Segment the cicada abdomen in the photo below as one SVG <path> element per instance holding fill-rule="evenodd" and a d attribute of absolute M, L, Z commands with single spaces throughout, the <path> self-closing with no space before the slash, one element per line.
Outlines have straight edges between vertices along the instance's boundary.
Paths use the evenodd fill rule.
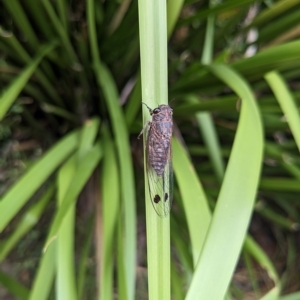
<path fill-rule="evenodd" d="M 172 116 L 173 110 L 169 105 L 160 105 L 153 110 L 146 105 L 153 119 L 149 123 L 149 127 L 147 133 L 146 143 L 147 181 L 148 179 L 149 192 L 152 203 L 155 210 L 159 216 L 164 217 L 168 215 L 170 211 L 173 198 L 173 180 L 172 157 L 172 145 L 171 145 L 173 126 Z"/>

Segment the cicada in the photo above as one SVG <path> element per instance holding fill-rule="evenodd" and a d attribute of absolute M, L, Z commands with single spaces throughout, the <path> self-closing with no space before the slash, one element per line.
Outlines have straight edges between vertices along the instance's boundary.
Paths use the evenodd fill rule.
<path fill-rule="evenodd" d="M 152 118 L 146 125 L 148 127 L 146 139 L 146 165 L 147 171 L 146 171 L 150 197 L 154 208 L 157 214 L 162 217 L 166 217 L 170 211 L 173 198 L 173 180 L 172 157 L 172 146 L 171 144 L 173 128 L 173 123 L 172 119 L 173 109 L 167 105 L 160 105 L 156 108 L 152 109 L 143 103 L 148 109 Z M 139 136 L 143 133 L 144 129 L 143 129 Z"/>

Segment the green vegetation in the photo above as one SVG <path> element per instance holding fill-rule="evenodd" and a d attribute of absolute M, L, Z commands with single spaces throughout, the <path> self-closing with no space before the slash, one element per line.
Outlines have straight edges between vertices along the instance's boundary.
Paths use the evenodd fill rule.
<path fill-rule="evenodd" d="M 300 73 L 300 0 L 259 1 L 247 0 L 206 1 L 178 0 L 164 2 L 160 0 L 87 1 L 3 0 L 0 5 L 0 68 L 1 72 L 0 125 L 0 231 L 0 296 L 31 300 L 55 299 L 194 300 L 244 299 L 299 300 L 299 257 L 300 125 L 298 80 Z M 173 162 L 174 174 L 174 199 L 171 214 L 163 219 L 157 216 L 149 198 L 143 158 L 143 142 L 136 139 L 143 126 L 150 118 L 148 109 L 140 104 L 142 100 L 151 108 L 168 103 L 174 108 Z"/>

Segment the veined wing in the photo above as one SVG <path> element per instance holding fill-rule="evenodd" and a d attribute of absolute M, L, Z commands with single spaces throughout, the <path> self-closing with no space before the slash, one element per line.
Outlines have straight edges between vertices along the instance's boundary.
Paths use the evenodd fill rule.
<path fill-rule="evenodd" d="M 151 144 L 151 138 L 149 138 L 149 134 L 151 134 L 151 127 L 148 132 L 146 148 L 147 172 L 147 178 L 150 196 L 153 207 L 158 215 L 161 217 L 166 217 L 170 213 L 173 197 L 173 176 L 172 161 L 171 140 L 167 151 L 163 154 L 167 158 L 164 170 L 161 176 L 158 176 L 156 172 L 150 162 L 150 152 L 155 151 Z M 162 140 L 160 149 L 163 149 L 164 144 Z"/>

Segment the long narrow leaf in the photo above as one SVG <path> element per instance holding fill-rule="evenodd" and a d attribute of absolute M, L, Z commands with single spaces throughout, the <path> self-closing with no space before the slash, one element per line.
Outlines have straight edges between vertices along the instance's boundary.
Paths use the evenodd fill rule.
<path fill-rule="evenodd" d="M 63 202 L 56 215 L 54 220 L 45 246 L 43 251 L 46 251 L 51 242 L 57 238 L 57 234 L 60 227 L 64 219 L 66 214 L 70 208 L 77 198 L 80 192 L 88 180 L 99 161 L 102 155 L 102 151 L 101 147 L 98 142 L 91 150 L 87 152 L 85 156 L 80 162 L 77 169 L 76 168 L 76 173 L 72 181 L 64 198 Z"/>
<path fill-rule="evenodd" d="M 43 58 L 48 54 L 56 47 L 56 43 L 52 43 L 44 47 L 38 55 L 16 79 L 7 89 L 1 96 L 0 101 L 0 120 L 2 120 L 6 113 L 18 96 L 36 69 Z"/>
<path fill-rule="evenodd" d="M 36 163 L 32 166 L 2 198 L 0 204 L 0 233 L 4 228 L 17 213 L 19 210 L 26 202 L 37 190 L 53 172 L 76 148 L 78 141 L 78 131 L 74 131 L 65 137 L 55 145 Z"/>
<path fill-rule="evenodd" d="M 113 270 L 114 246 L 116 242 L 115 234 L 116 232 L 117 218 L 120 211 L 119 203 L 120 193 L 118 175 L 118 169 L 116 157 L 112 142 L 109 136 L 104 137 L 104 157 L 102 183 L 103 190 L 102 193 L 102 220 L 103 218 L 102 234 L 99 238 L 102 246 L 102 259 L 100 263 L 101 268 L 100 281 L 100 288 L 99 299 L 113 299 Z"/>
<path fill-rule="evenodd" d="M 121 187 L 121 191 L 124 213 L 124 256 L 124 271 L 126 275 L 124 278 L 126 281 L 126 288 L 127 300 L 133 300 L 135 292 L 135 276 L 136 254 L 136 218 L 134 181 L 131 156 L 127 129 L 125 119 L 120 107 L 117 88 L 112 76 L 106 66 L 100 62 L 99 49 L 98 50 L 95 20 L 95 14 L 93 9 L 94 5 L 94 0 L 89 0 L 87 3 L 89 29 L 94 69 L 98 84 L 104 95 L 112 123 L 114 134 L 116 140 L 117 150 L 120 167 Z"/>
<path fill-rule="evenodd" d="M 59 230 L 56 246 L 57 246 L 57 269 L 56 292 L 56 299 L 60 300 L 69 299 L 77 299 L 75 279 L 75 268 L 74 264 L 75 260 L 74 253 L 74 234 L 75 230 L 74 226 L 75 214 L 75 201 L 67 212 Z M 62 206 L 66 194 L 70 186 L 76 172 L 76 163 L 77 153 L 74 153 L 60 169 L 58 173 L 57 183 L 58 189 L 57 202 L 58 200 L 58 206 Z"/>
<path fill-rule="evenodd" d="M 3 2 L 14 18 L 14 20 L 18 26 L 20 30 L 24 33 L 30 44 L 32 48 L 35 48 L 39 46 L 39 42 L 35 33 L 27 17 L 27 16 L 18 0 L 3 0 Z"/>
<path fill-rule="evenodd" d="M 205 193 L 194 169 L 182 146 L 175 138 L 173 141 L 174 165 L 174 169 L 181 194 L 189 230 L 189 234 L 191 241 L 191 247 L 194 265 L 196 265 L 200 255 L 211 219 L 211 215 Z"/>
<path fill-rule="evenodd" d="M 94 228 L 94 217 L 91 217 L 86 227 L 86 237 L 82 244 L 82 250 L 79 262 L 78 273 L 78 293 L 78 299 L 83 299 L 83 295 L 85 288 L 85 287 L 87 268 L 89 260 L 89 255 L 93 240 Z"/>
<path fill-rule="evenodd" d="M 29 291 L 28 289 L 13 278 L 0 270 L 0 284 L 6 288 L 11 294 L 16 296 L 18 299 L 22 300 L 26 300 L 28 299 Z"/>
<path fill-rule="evenodd" d="M 283 78 L 279 73 L 274 71 L 267 74 L 264 76 L 272 89 L 281 108 L 284 114 L 293 134 L 295 140 L 300 152 L 300 115 L 296 103 Z"/>
<path fill-rule="evenodd" d="M 274 281 L 275 287 L 269 293 L 262 298 L 263 299 L 277 299 L 280 293 L 281 286 L 279 278 L 276 270 L 270 259 L 269 259 L 265 253 L 255 241 L 249 236 L 247 236 L 244 246 L 246 251 L 251 252 L 251 255 L 258 261 L 261 266 L 265 268 L 268 273 L 269 277 Z"/>
<path fill-rule="evenodd" d="M 298 300 L 300 297 L 300 292 L 295 292 L 297 293 L 294 293 L 280 297 L 279 299 L 282 300 Z"/>
<path fill-rule="evenodd" d="M 253 207 L 260 174 L 263 149 L 263 137 L 261 120 L 256 105 L 255 100 L 249 87 L 245 81 L 234 71 L 223 65 L 214 65 L 210 67 L 211 71 L 225 82 L 242 98 L 243 102 L 240 119 L 233 147 L 213 217 L 204 246 L 197 265 L 191 285 L 186 298 L 187 300 L 202 299 L 221 299 L 224 297 L 236 265 L 250 219 Z M 211 282 L 216 280 L 218 278 L 218 288 L 211 288 Z M 227 237 L 233 237 L 229 241 Z"/>
<path fill-rule="evenodd" d="M 6 241 L 2 241 L 0 248 L 0 262 L 4 260 L 7 255 L 20 239 L 37 223 L 46 206 L 53 195 L 56 187 L 52 184 L 46 191 L 39 201 L 35 204 L 26 212 L 16 228 L 16 230 L 10 235 Z"/>
<path fill-rule="evenodd" d="M 155 108 L 159 104 L 166 104 L 168 100 L 167 69 L 167 28 L 166 1 L 153 0 L 138 1 L 139 7 L 139 23 L 141 66 L 142 100 L 151 108 Z M 146 164 L 146 158 L 144 158 L 145 173 L 145 189 L 146 211 L 147 241 L 148 282 L 149 299 L 162 299 L 166 300 L 170 299 L 170 221 L 169 216 L 162 218 L 158 217 L 154 209 L 153 209 L 148 187 Z M 147 108 L 143 105 L 143 123 L 146 124 L 149 120 L 150 116 Z M 144 136 L 144 150 L 146 145 Z"/>
<path fill-rule="evenodd" d="M 42 255 L 37 273 L 34 280 L 33 286 L 31 287 L 30 294 L 28 300 L 45 300 L 49 299 L 50 291 L 53 283 L 56 267 L 56 242 L 53 242 L 49 247 L 47 252 Z"/>

